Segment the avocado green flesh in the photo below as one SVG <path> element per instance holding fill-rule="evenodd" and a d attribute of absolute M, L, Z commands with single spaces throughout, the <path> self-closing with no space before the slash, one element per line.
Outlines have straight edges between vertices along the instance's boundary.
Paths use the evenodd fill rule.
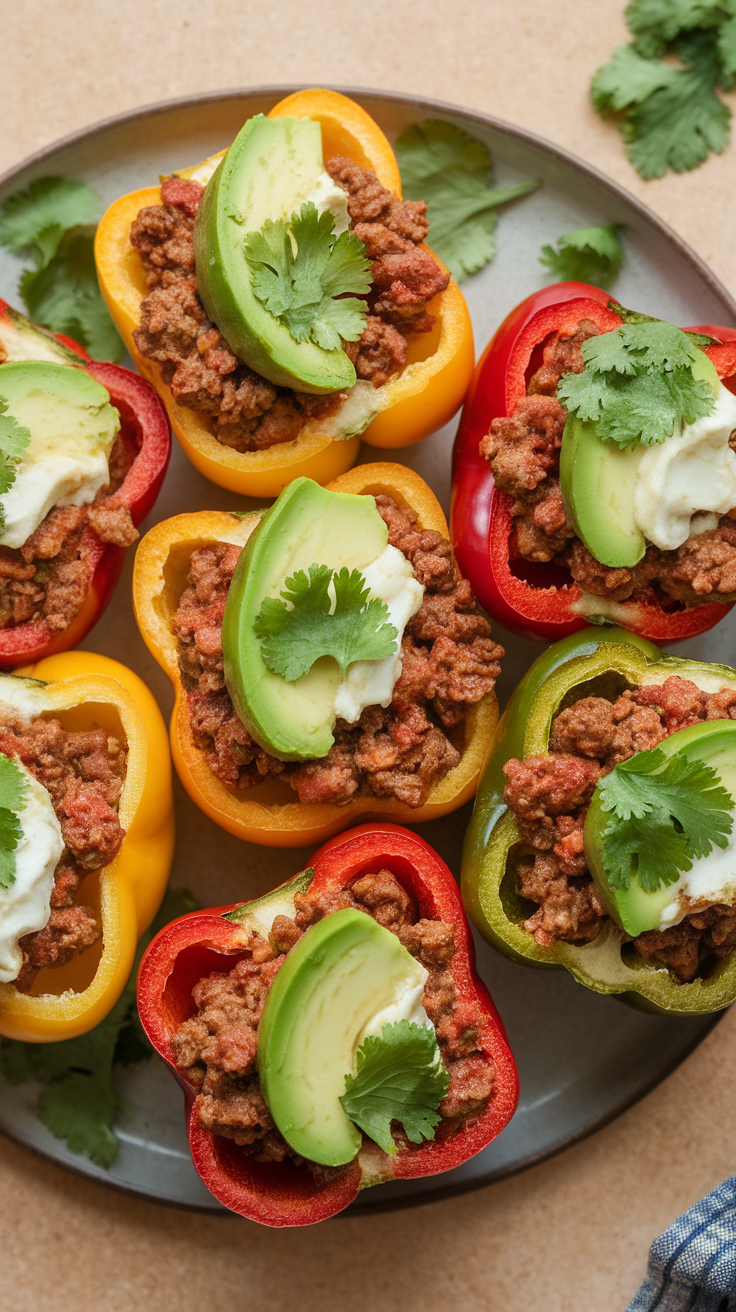
<path fill-rule="evenodd" d="M 253 291 L 244 245 L 246 235 L 261 230 L 268 218 L 274 221 L 289 217 L 311 191 L 323 171 L 321 124 L 309 119 L 269 118 L 259 115 L 247 121 L 207 185 L 196 220 L 194 238 L 199 293 L 209 315 L 238 357 L 272 383 L 318 394 L 352 388 L 356 380 L 355 368 L 343 350 L 327 351 L 312 342 L 297 342 L 284 324 L 267 310 Z"/>
<path fill-rule="evenodd" d="M 268 939 L 275 917 L 282 915 L 293 917 L 295 912 L 295 894 L 305 894 L 314 877 L 314 869 L 310 867 L 294 876 L 284 885 L 279 887 L 260 898 L 237 906 L 224 917 L 235 923 L 247 926 L 250 930 L 255 930 L 263 939 Z"/>
<path fill-rule="evenodd" d="M 0 346 L 3 350 L 6 362 L 14 363 L 27 360 L 52 362 L 79 367 L 82 363 L 79 356 L 68 347 L 59 342 L 49 331 L 39 328 L 23 315 L 7 306 L 4 311 L 0 311 Z"/>
<path fill-rule="evenodd" d="M 634 937 L 646 931 L 659 929 L 662 910 L 674 900 L 673 885 L 661 887 L 653 892 L 644 891 L 635 875 L 631 878 L 628 889 L 615 889 L 610 886 L 602 859 L 602 837 L 612 815 L 601 807 L 599 794 L 596 790 L 586 817 L 584 833 L 586 862 L 608 912 L 624 931 Z M 716 770 L 724 787 L 736 802 L 736 721 L 710 721 L 680 730 L 658 745 L 667 757 L 680 750 L 691 760 L 701 760 Z"/>
<path fill-rule="evenodd" d="M 601 440 L 592 422 L 584 422 L 571 414 L 565 424 L 560 455 L 560 480 L 562 493 L 576 533 L 597 561 L 611 568 L 631 568 L 641 560 L 646 550 L 646 541 L 634 518 L 634 495 L 640 462 L 647 448 L 640 445 L 630 450 L 622 450 L 615 442 Z M 710 382 L 716 396 L 720 384 L 715 368 L 706 355 L 692 366 L 693 377 Z"/>
<path fill-rule="evenodd" d="M 47 455 L 67 455 L 71 447 L 88 444 L 92 447 L 111 444 L 120 426 L 119 414 L 110 403 L 110 396 L 106 389 L 83 370 L 59 363 L 35 360 L 26 360 L 0 365 L 0 395 L 7 403 L 7 413 L 30 431 L 31 439 L 23 459 L 37 459 Z"/>
<path fill-rule="evenodd" d="M 336 569 L 365 569 L 386 547 L 388 532 L 372 497 L 331 492 L 303 477 L 288 485 L 249 539 L 235 570 L 225 609 L 222 636 L 226 682 L 237 714 L 253 738 L 267 751 L 283 760 L 321 759 L 333 744 L 334 698 L 341 679 L 338 663 L 328 656 L 321 659 L 304 675 L 292 683 L 267 668 L 253 626 L 265 597 L 279 597 L 288 577 L 317 563 Z"/>
<path fill-rule="evenodd" d="M 394 935 L 363 912 L 348 908 L 331 914 L 310 928 L 287 956 L 268 993 L 258 1034 L 258 1069 L 262 1090 L 275 1124 L 295 1152 L 322 1165 L 339 1166 L 351 1161 L 361 1148 L 361 1133 L 344 1111 L 339 1099 L 345 1091 L 345 1076 L 355 1072 L 355 1056 L 364 1032 L 378 1012 L 391 1005 L 405 990 L 421 983 L 425 972 Z"/>

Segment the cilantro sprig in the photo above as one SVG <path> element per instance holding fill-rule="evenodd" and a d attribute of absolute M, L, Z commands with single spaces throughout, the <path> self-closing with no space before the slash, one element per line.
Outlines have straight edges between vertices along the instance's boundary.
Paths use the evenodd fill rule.
<path fill-rule="evenodd" d="M 691 335 L 665 322 L 655 321 L 624 323 L 622 327 L 586 340 L 581 348 L 585 366 L 581 374 L 564 374 L 556 391 L 560 402 L 581 420 L 593 422 L 602 440 L 615 442 L 623 449 L 663 442 L 680 424 L 693 422 L 711 413 L 715 405 L 715 396 L 707 381 L 693 377 L 692 367 L 700 358 L 700 349 Z"/>
<path fill-rule="evenodd" d="M 437 1110 L 448 1089 L 449 1077 L 442 1061 L 434 1028 L 419 1026 L 405 1019 L 384 1026 L 380 1036 L 368 1036 L 357 1052 L 356 1074 L 345 1076 L 346 1091 L 340 1100 L 346 1115 L 387 1153 L 394 1155 L 396 1148 L 391 1132 L 391 1121 L 399 1121 L 412 1144 L 434 1138 L 435 1128 L 441 1118 Z"/>
<path fill-rule="evenodd" d="M 267 220 L 262 230 L 248 234 L 245 239 L 246 258 L 251 269 L 253 291 L 269 312 L 282 321 L 296 342 L 313 341 L 327 351 L 341 349 L 342 341 L 357 341 L 363 333 L 367 308 L 365 301 L 356 298 L 366 295 L 371 286 L 370 263 L 366 258 L 364 245 L 351 231 L 334 236 L 334 216 L 328 212 L 319 214 L 313 202 L 305 202 L 289 219 Z"/>
<path fill-rule="evenodd" d="M 602 857 L 605 870 L 612 888 L 626 890 L 635 874 L 643 890 L 651 892 L 677 881 L 681 873 L 691 870 L 694 859 L 709 854 L 714 845 L 725 850 L 734 822 L 734 801 L 713 768 L 702 761 L 691 760 L 680 750 L 668 758 L 659 747 L 638 754 L 618 765 L 597 784 L 602 809 L 612 814 L 602 837 Z"/>
<path fill-rule="evenodd" d="M 556 246 L 546 245 L 542 247 L 540 262 L 555 281 L 581 281 L 604 287 L 610 286 L 618 275 L 625 258 L 623 246 L 618 235 L 619 225 L 612 224 L 607 226 L 593 226 L 575 230 L 560 237 Z"/>
<path fill-rule="evenodd" d="M 0 210 L 0 244 L 15 254 L 29 253 L 33 263 L 21 275 L 19 288 L 26 310 L 34 321 L 54 332 L 67 334 L 81 343 L 95 359 L 120 360 L 125 349 L 110 318 L 99 288 L 93 254 L 93 242 L 99 203 L 93 192 L 83 182 L 57 177 L 36 178 L 27 189 L 8 196 Z"/>
<path fill-rule="evenodd" d="M 736 84 L 736 0 L 631 0 L 625 12 L 634 42 L 617 47 L 610 61 L 596 72 L 591 85 L 591 101 L 602 116 L 621 113 L 620 128 L 632 164 L 645 179 L 661 177 L 670 169 L 680 173 L 701 164 L 711 151 L 721 153 L 729 142 L 731 111 L 716 92 L 731 90 Z"/>
<path fill-rule="evenodd" d="M 303 675 L 324 655 L 336 659 L 344 679 L 348 665 L 359 660 L 382 660 L 396 652 L 397 629 L 389 622 L 388 608 L 380 598 L 371 598 L 364 577 L 358 570 L 343 568 L 338 572 L 325 565 L 311 564 L 308 574 L 302 569 L 286 580 L 280 599 L 264 598 L 254 626 L 264 660 L 270 670 L 291 682 Z"/>
<path fill-rule="evenodd" d="M 406 199 L 426 201 L 430 227 L 429 244 L 459 282 L 484 267 L 496 253 L 495 233 L 498 207 L 524 195 L 541 185 L 536 181 L 528 181 L 495 191 L 490 186 L 493 166 L 490 152 L 484 143 L 453 124 L 442 120 L 428 119 L 406 129 L 397 139 L 395 148 L 401 174 L 403 195 Z"/>
<path fill-rule="evenodd" d="M 9 403 L 0 395 L 0 496 L 9 490 L 16 478 L 16 467 L 30 441 L 31 435 L 27 428 L 19 424 L 13 416 L 7 413 Z M 3 508 L 0 504 L 0 537 L 5 525 Z"/>
<path fill-rule="evenodd" d="M 16 851 L 22 832 L 18 814 L 23 808 L 28 788 L 28 782 L 23 770 L 14 759 L 0 754 L 0 888 L 8 889 L 15 883 Z"/>

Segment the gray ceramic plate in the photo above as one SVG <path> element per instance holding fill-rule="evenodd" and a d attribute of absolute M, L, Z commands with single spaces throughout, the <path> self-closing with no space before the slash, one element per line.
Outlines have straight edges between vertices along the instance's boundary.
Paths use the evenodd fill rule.
<path fill-rule="evenodd" d="M 479 942 L 478 964 L 504 1019 L 521 1075 L 521 1102 L 513 1122 L 487 1150 L 451 1174 L 367 1190 L 353 1209 L 364 1211 L 419 1202 L 475 1187 L 549 1156 L 614 1117 L 672 1071 L 705 1035 L 715 1021 L 653 1018 L 586 991 L 563 972 L 539 971 L 515 965 Z M 537 192 L 501 213 L 496 260 L 464 284 L 479 350 L 511 307 L 544 282 L 538 257 L 541 245 L 581 225 L 622 222 L 628 258 L 615 292 L 623 303 L 679 323 L 736 322 L 736 306 L 698 258 L 648 210 L 600 175 L 557 148 L 501 122 L 433 102 L 367 92 L 353 93 L 392 138 L 407 125 L 431 115 L 451 119 L 489 144 L 501 186 L 531 177 L 544 182 Z M 197 98 L 137 112 L 78 134 L 41 154 L 0 181 L 0 199 L 40 175 L 60 174 L 89 181 L 106 205 L 123 192 L 155 182 L 159 174 L 193 163 L 228 144 L 246 117 L 268 108 L 292 88 L 270 88 Z M 0 1084 L 0 1128 L 20 1142 L 81 1173 L 124 1190 L 175 1205 L 221 1211 L 199 1180 L 190 1162 L 183 1122 L 181 1092 L 158 1059 L 119 1074 L 118 1087 L 126 1105 L 117 1127 L 122 1149 L 107 1173 L 68 1152 L 34 1117 L 35 1089 Z M 310 852 L 261 849 L 227 836 L 202 815 L 177 787 L 178 842 L 172 884 L 191 887 L 203 905 L 220 905 L 257 896 L 304 865 Z M 168 715 L 172 700 L 168 684 L 138 636 L 130 604 L 130 562 L 112 605 L 84 646 L 126 661 L 147 680 Z M 212 485 L 193 470 L 175 445 L 171 466 L 151 523 L 175 513 L 210 508 L 243 508 L 249 503 Z M 396 454 L 429 481 L 447 508 L 453 423 L 420 445 Z M 468 808 L 447 819 L 421 828 L 457 874 L 463 835 L 470 816 Z M 495 629 L 507 652 L 498 692 L 502 704 L 540 648 Z M 733 661 L 736 611 L 713 632 L 678 649 L 701 659 Z M 0 295 L 13 301 L 19 265 L 0 251 Z M 383 459 L 385 454 L 364 447 L 362 460 Z"/>

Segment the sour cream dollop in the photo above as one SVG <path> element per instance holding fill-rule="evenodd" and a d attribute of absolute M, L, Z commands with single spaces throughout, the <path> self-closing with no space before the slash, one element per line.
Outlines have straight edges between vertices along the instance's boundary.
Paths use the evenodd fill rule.
<path fill-rule="evenodd" d="M 327 212 L 332 214 L 334 221 L 334 234 L 338 236 L 349 229 L 348 198 L 347 192 L 337 184 L 327 172 L 323 171 L 319 176 L 314 186 L 309 193 L 298 200 L 293 207 L 296 211 L 302 204 L 311 201 L 315 206 L 319 214 Z"/>
<path fill-rule="evenodd" d="M 637 526 L 647 539 L 663 550 L 674 550 L 690 537 L 715 528 L 720 516 L 736 506 L 736 455 L 729 446 L 730 433 L 736 428 L 736 398 L 721 382 L 713 412 L 691 424 L 684 424 L 662 443 L 647 447 L 641 454 L 634 493 L 634 516 Z"/>
<path fill-rule="evenodd" d="M 397 629 L 396 652 L 383 660 L 353 662 L 336 690 L 334 708 L 336 715 L 350 724 L 356 723 L 367 706 L 389 706 L 402 669 L 401 642 L 405 626 L 421 605 L 425 589 L 414 577 L 411 563 L 397 548 L 388 545 L 378 557 L 362 571 L 371 597 L 381 598 L 386 604 L 389 614 L 389 622 Z"/>
<path fill-rule="evenodd" d="M 694 859 L 691 870 L 681 874 L 677 882 L 668 889 L 672 899 L 661 910 L 659 929 L 666 929 L 680 922 L 685 916 L 705 907 L 718 904 L 731 905 L 736 901 L 736 823 L 725 849 L 716 846 L 705 856 Z"/>
<path fill-rule="evenodd" d="M 28 771 L 20 767 L 25 775 L 28 786 L 21 811 L 18 816 L 22 834 L 15 852 L 15 881 L 7 888 L 0 888 L 0 983 L 10 983 L 18 977 L 23 963 L 23 954 L 18 942 L 24 935 L 44 928 L 50 917 L 50 899 L 54 884 L 54 873 L 65 846 L 61 829 L 48 792 Z"/>

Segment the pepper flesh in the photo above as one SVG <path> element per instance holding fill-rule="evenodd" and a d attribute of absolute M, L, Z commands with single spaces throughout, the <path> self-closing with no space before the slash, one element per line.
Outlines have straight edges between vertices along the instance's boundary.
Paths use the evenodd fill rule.
<path fill-rule="evenodd" d="M 129 242 L 130 226 L 141 208 L 160 203 L 160 188 L 146 188 L 123 196 L 108 209 L 96 232 L 95 253 L 99 282 L 111 315 L 139 371 L 152 383 L 164 402 L 175 434 L 190 461 L 210 480 L 232 491 L 256 497 L 276 497 L 291 479 L 305 475 L 324 485 L 351 467 L 357 458 L 361 439 L 383 449 L 415 444 L 448 422 L 462 403 L 473 372 L 474 356 L 472 328 L 465 300 L 454 281 L 427 306 L 437 320 L 431 332 L 410 338 L 407 363 L 401 374 L 380 389 L 385 405 L 361 435 L 339 439 L 317 432 L 255 452 L 238 452 L 217 441 L 197 412 L 178 404 L 162 380 L 159 366 L 139 353 L 131 335 L 140 322 L 140 303 L 148 292 L 142 264 Z M 324 157 L 342 153 L 375 173 L 381 183 L 400 198 L 401 182 L 396 159 L 387 138 L 368 114 L 355 102 L 337 92 L 316 89 L 297 92 L 271 108 L 269 117 L 315 118 L 322 124 Z"/>
<path fill-rule="evenodd" d="M 194 1164 L 209 1191 L 231 1210 L 268 1226 L 309 1225 L 336 1214 L 354 1200 L 359 1189 L 393 1179 L 408 1179 L 437 1174 L 457 1167 L 487 1146 L 509 1122 L 518 1101 L 518 1075 L 502 1023 L 485 987 L 475 973 L 473 944 L 468 923 L 452 873 L 426 842 L 406 829 L 391 825 L 364 825 L 329 841 L 311 859 L 313 891 L 341 890 L 360 874 L 387 866 L 416 899 L 420 916 L 452 924 L 456 949 L 450 966 L 460 1003 L 480 1003 L 485 1020 L 479 1029 L 478 1046 L 492 1058 L 496 1074 L 492 1096 L 484 1112 L 448 1140 L 427 1140 L 419 1147 L 389 1156 L 371 1142 L 365 1145 L 355 1160 L 337 1178 L 317 1187 L 309 1172 L 288 1162 L 271 1165 L 258 1163 L 229 1140 L 202 1129 L 194 1099 L 196 1091 L 175 1067 L 170 1046 L 171 1035 L 192 1012 L 191 989 L 209 971 L 232 968 L 244 944 L 243 929 L 238 920 L 254 903 L 185 915 L 160 932 L 144 954 L 138 977 L 138 1011 L 149 1039 L 185 1090 L 190 1143 Z M 303 886 L 304 874 L 258 901 L 263 904 L 289 895 L 290 885 Z"/>
<path fill-rule="evenodd" d="M 58 1041 L 86 1033 L 105 1018 L 118 999 L 131 973 L 138 939 L 151 922 L 163 899 L 173 855 L 174 829 L 170 758 L 165 723 L 151 692 L 137 675 L 117 660 L 80 651 L 53 655 L 16 673 L 46 682 L 49 712 L 59 716 L 65 728 L 76 731 L 101 726 L 116 736 L 124 736 L 128 746 L 127 770 L 118 812 L 126 834 L 117 857 L 93 876 L 94 887 L 85 889 L 85 898 L 98 901 L 103 942 L 77 955 L 65 966 L 40 971 L 32 994 L 20 993 L 13 984 L 0 984 L 0 1035 L 30 1042 Z"/>
<path fill-rule="evenodd" d="M 345 804 L 286 802 L 270 802 L 267 789 L 264 801 L 255 801 L 224 786 L 212 772 L 192 737 L 186 694 L 179 670 L 177 646 L 171 626 L 185 582 L 192 550 L 208 541 L 224 541 L 243 545 L 261 517 L 258 512 L 241 518 L 224 512 L 198 512 L 174 517 L 155 526 L 141 542 L 136 557 L 133 582 L 133 598 L 137 621 L 145 642 L 174 685 L 176 700 L 171 722 L 172 755 L 180 780 L 194 802 L 212 819 L 235 836 L 267 846 L 290 847 L 319 842 L 362 819 L 388 819 L 417 823 L 445 815 L 472 799 L 498 717 L 497 700 L 493 692 L 466 713 L 464 750 L 459 764 L 435 785 L 425 806 L 413 809 L 395 800 L 361 796 Z M 447 535 L 448 528 L 439 503 L 423 479 L 405 466 L 387 463 L 359 465 L 330 484 L 330 490 L 358 494 L 389 494 L 400 504 L 415 509 L 421 527 Z"/>
<path fill-rule="evenodd" d="M 118 409 L 121 419 L 121 432 L 138 449 L 126 477 L 114 495 L 115 504 L 128 506 L 134 526 L 140 524 L 153 507 L 165 475 L 171 451 L 171 433 L 162 405 L 153 388 L 132 372 L 112 363 L 92 361 L 83 348 L 64 335 L 50 334 L 33 326 L 34 332 L 59 342 L 77 357 L 77 364 L 109 392 L 112 405 Z M 112 543 L 103 543 L 88 524 L 83 531 L 81 547 L 86 568 L 86 590 L 82 605 L 69 626 L 54 636 L 44 619 L 0 630 L 0 669 L 7 669 L 70 649 L 78 645 L 97 622 L 111 600 L 124 563 L 126 549 Z M 34 358 L 25 351 L 21 357 L 17 355 L 14 320 L 26 320 L 0 299 L 0 355 L 5 363 L 20 358 Z M 74 356 L 70 354 L 69 367 L 75 367 Z"/>
<path fill-rule="evenodd" d="M 581 947 L 559 940 L 549 948 L 541 947 L 523 927 L 527 913 L 515 891 L 513 873 L 507 869 L 509 853 L 520 838 L 516 819 L 502 797 L 506 781 L 502 768 L 508 760 L 547 753 L 551 722 L 572 690 L 581 687 L 580 697 L 592 694 L 588 681 L 613 674 L 632 687 L 661 683 L 670 676 L 710 680 L 710 687 L 736 687 L 736 672 L 730 667 L 678 658 L 663 653 L 646 640 L 621 629 L 586 629 L 551 646 L 532 666 L 515 691 L 498 726 L 492 750 L 478 790 L 474 811 L 465 839 L 462 866 L 462 896 L 472 920 L 487 940 L 511 958 L 529 965 L 566 968 L 578 982 L 601 994 L 622 996 L 638 1008 L 663 1014 L 692 1015 L 719 1011 L 736 999 L 736 952 L 707 978 L 679 984 L 662 966 L 638 960 L 633 967 L 621 958 L 622 934 L 609 922 L 595 940 Z"/>
<path fill-rule="evenodd" d="M 581 319 L 591 319 L 602 333 L 622 326 L 609 293 L 586 284 L 570 282 L 553 285 L 527 298 L 507 316 L 479 360 L 463 410 L 454 448 L 451 531 L 458 562 L 484 608 L 507 628 L 526 637 L 552 642 L 585 627 L 590 618 L 592 603 L 559 565 L 511 560 L 510 541 L 513 529 L 510 496 L 496 487 L 488 461 L 480 453 L 480 443 L 495 417 L 511 415 L 525 394 L 535 352 L 553 332 L 574 333 Z M 646 600 L 615 603 L 616 622 L 656 642 L 669 643 L 704 633 L 725 617 L 730 607 L 717 602 L 676 610 Z M 728 389 L 736 390 L 736 330 L 701 324 L 695 328 L 721 340 L 705 350 Z M 601 598 L 601 613 L 612 604 Z"/>

